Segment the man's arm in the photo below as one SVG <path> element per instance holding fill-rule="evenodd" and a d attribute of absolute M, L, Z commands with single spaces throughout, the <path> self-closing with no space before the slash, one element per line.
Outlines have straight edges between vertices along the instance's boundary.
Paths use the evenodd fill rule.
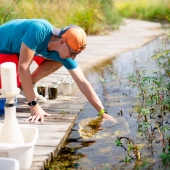
<path fill-rule="evenodd" d="M 79 66 L 78 68 L 77 68 L 73 70 L 69 70 L 69 72 L 75 81 L 81 91 L 86 97 L 88 100 L 97 111 L 100 112 L 103 108 L 104 110 L 104 107 L 101 102 L 99 98 L 89 82 L 88 82 L 83 73 L 81 69 L 80 68 Z M 102 114 L 103 119 L 107 119 L 111 120 L 116 123 L 116 120 L 110 116 L 105 113 Z"/>
<path fill-rule="evenodd" d="M 20 52 L 19 61 L 18 69 L 20 78 L 22 83 L 22 87 L 24 90 L 24 92 L 26 96 L 28 102 L 34 99 L 36 99 L 36 97 L 33 90 L 32 85 L 32 79 L 29 67 L 32 62 L 34 54 L 34 51 L 30 49 L 23 43 L 22 43 Z"/>
<path fill-rule="evenodd" d="M 78 68 L 77 68 L 73 70 L 69 70 L 70 73 L 76 83 L 81 91 L 86 97 L 88 100 L 98 112 L 103 109 L 104 109 L 104 108 L 100 100 L 97 95 L 93 89 L 91 85 L 87 80 L 84 75 L 81 69 L 80 68 L 79 66 Z"/>
<path fill-rule="evenodd" d="M 22 42 L 20 53 L 18 69 L 20 78 L 21 79 L 22 87 L 26 96 L 28 102 L 30 102 L 32 100 L 36 100 L 36 98 L 35 94 L 33 90 L 32 83 L 32 78 L 29 67 L 33 60 L 34 55 L 34 51 L 30 49 L 23 43 Z M 49 116 L 39 105 L 40 104 L 38 104 L 34 106 L 30 106 L 31 117 L 30 115 L 29 120 L 31 120 L 31 122 L 35 122 L 39 120 L 39 118 L 42 122 L 44 119 L 44 115 Z"/>

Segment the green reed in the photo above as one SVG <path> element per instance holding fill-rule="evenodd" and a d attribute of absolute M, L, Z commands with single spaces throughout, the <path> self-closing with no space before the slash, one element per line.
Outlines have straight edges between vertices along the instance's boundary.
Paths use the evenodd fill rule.
<path fill-rule="evenodd" d="M 63 27 L 70 24 L 76 24 L 80 26 L 85 30 L 87 34 L 98 34 L 102 33 L 107 34 L 106 30 L 113 29 L 117 28 L 121 21 L 121 17 L 118 14 L 114 7 L 113 0 L 104 1 L 106 0 L 96 0 L 92 1 L 88 0 L 84 1 L 85 0 L 68 0 L 67 2 L 63 0 L 0 0 L 0 25 L 12 19 L 21 18 L 44 18 L 50 21 L 54 26 L 59 27 Z"/>
<path fill-rule="evenodd" d="M 169 15 L 170 5 L 170 1 L 168 0 L 125 0 L 115 0 L 115 6 L 116 8 L 123 17 L 131 18 L 135 18 L 147 20 L 157 20 L 161 21 L 162 20 L 166 20 Z"/>

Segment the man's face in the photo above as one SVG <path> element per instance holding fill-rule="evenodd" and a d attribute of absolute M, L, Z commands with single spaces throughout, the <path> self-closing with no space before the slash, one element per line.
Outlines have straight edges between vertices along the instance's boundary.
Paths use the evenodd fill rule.
<path fill-rule="evenodd" d="M 70 57 L 68 58 L 72 58 L 74 61 L 75 57 L 82 51 L 78 52 L 73 52 L 73 51 L 70 46 L 69 46 L 67 42 L 66 43 L 67 45 L 70 53 Z"/>
<path fill-rule="evenodd" d="M 79 52 L 77 52 L 70 47 L 67 42 L 68 41 L 64 41 L 64 42 L 61 47 L 60 56 L 62 59 L 71 58 L 73 61 L 75 58 L 81 51 Z"/>

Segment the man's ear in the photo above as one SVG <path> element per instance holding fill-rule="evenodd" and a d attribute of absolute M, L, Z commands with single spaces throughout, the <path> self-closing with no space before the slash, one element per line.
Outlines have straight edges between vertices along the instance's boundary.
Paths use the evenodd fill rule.
<path fill-rule="evenodd" d="M 66 42 L 62 37 L 60 40 L 60 44 L 64 44 Z"/>

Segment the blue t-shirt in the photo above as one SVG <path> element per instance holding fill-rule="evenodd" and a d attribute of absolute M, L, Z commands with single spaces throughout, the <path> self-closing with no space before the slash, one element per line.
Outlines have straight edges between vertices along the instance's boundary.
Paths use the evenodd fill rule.
<path fill-rule="evenodd" d="M 47 50 L 48 44 L 52 36 L 52 30 L 54 26 L 44 19 L 15 19 L 17 20 L 12 20 L 0 26 L 0 53 L 11 54 L 19 54 L 20 52 L 21 44 L 22 42 L 28 47 L 32 50 L 35 51 L 35 55 L 42 56 L 42 57 L 47 59 L 61 62 L 67 69 L 71 70 L 75 68 L 77 68 L 78 65 L 76 60 L 72 60 L 71 58 L 66 59 L 62 59 L 57 51 L 49 51 Z"/>

